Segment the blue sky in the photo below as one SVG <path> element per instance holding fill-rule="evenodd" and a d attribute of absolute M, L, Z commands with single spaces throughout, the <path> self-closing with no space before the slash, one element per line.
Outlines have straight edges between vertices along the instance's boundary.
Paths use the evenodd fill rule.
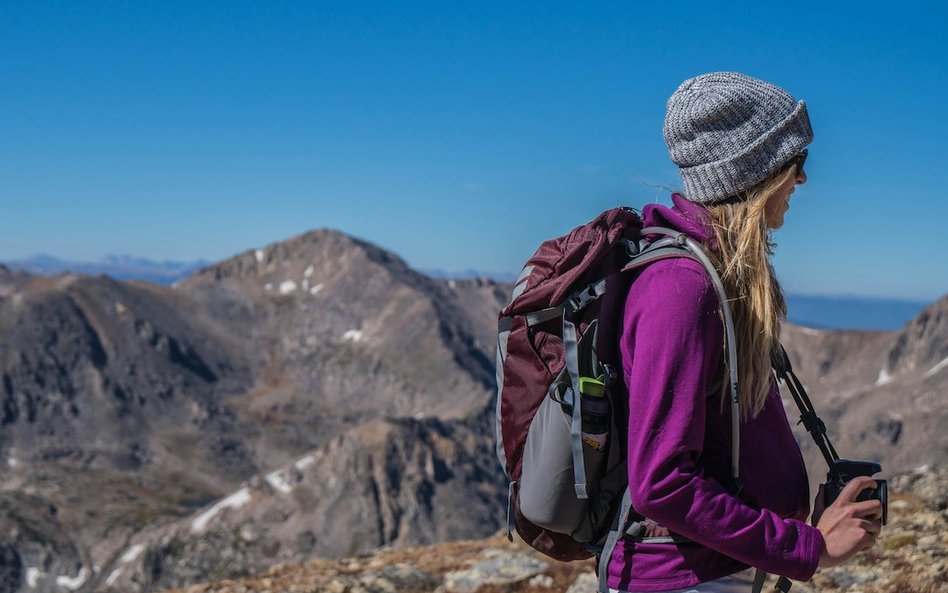
<path fill-rule="evenodd" d="M 319 227 L 333 227 L 392 249 L 417 267 L 515 272 L 543 239 L 557 236 L 611 206 L 669 200 L 655 185 L 679 183 L 660 133 L 666 99 L 683 79 L 709 70 L 737 70 L 777 83 L 807 101 L 815 134 L 807 166 L 810 182 L 796 191 L 775 259 L 778 274 L 790 292 L 934 299 L 948 291 L 948 193 L 940 177 L 948 160 L 948 46 L 942 41 L 948 10 L 943 2 L 833 3 L 828 9 L 799 3 L 535 2 L 219 2 L 4 2 L 0 9 L 0 261 L 42 252 L 69 259 L 95 259 L 112 252 L 162 259 L 219 259 Z"/>

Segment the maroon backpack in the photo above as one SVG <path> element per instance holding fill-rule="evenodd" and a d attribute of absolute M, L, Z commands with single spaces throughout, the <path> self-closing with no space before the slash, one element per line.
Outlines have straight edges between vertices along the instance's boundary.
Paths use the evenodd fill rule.
<path fill-rule="evenodd" d="M 634 209 L 616 207 L 564 236 L 544 242 L 528 262 L 516 282 L 510 303 L 500 311 L 498 328 L 496 429 L 498 457 L 509 479 L 508 521 L 531 547 L 560 561 L 588 558 L 613 546 L 631 511 L 627 500 L 626 429 L 629 420 L 628 401 L 619 363 L 618 341 L 622 310 L 629 285 L 645 265 L 662 258 L 687 257 L 698 261 L 708 268 L 720 293 L 724 290 L 699 245 L 679 231 L 646 227 Z M 733 344 L 733 329 L 728 327 L 728 344 Z M 736 376 L 732 376 L 732 393 L 736 393 Z M 738 412 L 734 398 L 731 414 Z M 731 316 L 724 306 L 726 322 Z"/>

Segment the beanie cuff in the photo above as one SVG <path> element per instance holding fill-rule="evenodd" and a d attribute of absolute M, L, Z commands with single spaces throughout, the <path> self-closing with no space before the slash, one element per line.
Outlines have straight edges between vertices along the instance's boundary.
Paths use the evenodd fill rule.
<path fill-rule="evenodd" d="M 805 103 L 802 99 L 790 114 L 739 154 L 722 160 L 679 169 L 687 200 L 708 204 L 724 200 L 752 187 L 777 171 L 797 153 L 812 142 L 813 134 Z"/>

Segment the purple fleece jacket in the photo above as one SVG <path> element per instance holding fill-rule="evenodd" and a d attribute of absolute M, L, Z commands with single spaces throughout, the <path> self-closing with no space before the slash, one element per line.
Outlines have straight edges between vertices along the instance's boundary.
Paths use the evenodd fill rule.
<path fill-rule="evenodd" d="M 738 499 L 723 487 L 730 473 L 731 425 L 729 400 L 721 404 L 721 393 L 709 393 L 719 376 L 724 355 L 723 330 L 718 297 L 704 268 L 690 259 L 659 260 L 645 269 L 632 286 L 625 305 L 620 344 L 624 378 L 629 391 L 628 469 L 633 509 L 695 543 L 681 545 L 619 542 L 609 565 L 609 587 L 620 590 L 650 592 L 683 588 L 730 574 L 752 566 L 799 581 L 809 580 L 818 566 L 822 545 L 821 532 L 805 522 L 809 512 L 809 490 L 803 459 L 791 431 L 775 379 L 763 411 L 754 419 L 741 423 L 740 474 L 744 487 Z M 711 239 L 704 209 L 674 194 L 674 209 L 658 205 L 647 206 L 643 213 L 646 225 L 672 227 L 702 242 Z"/>

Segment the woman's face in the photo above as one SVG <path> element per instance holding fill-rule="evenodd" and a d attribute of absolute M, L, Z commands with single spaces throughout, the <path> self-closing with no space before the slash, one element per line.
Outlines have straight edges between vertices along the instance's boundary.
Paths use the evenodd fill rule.
<path fill-rule="evenodd" d="M 793 192 L 796 185 L 805 183 L 807 180 L 807 176 L 804 170 L 800 167 L 795 167 L 796 171 L 794 175 L 789 176 L 783 184 L 779 186 L 765 206 L 765 218 L 768 229 L 778 229 L 782 227 L 784 223 L 784 216 L 789 209 L 789 204 L 790 196 Z"/>

